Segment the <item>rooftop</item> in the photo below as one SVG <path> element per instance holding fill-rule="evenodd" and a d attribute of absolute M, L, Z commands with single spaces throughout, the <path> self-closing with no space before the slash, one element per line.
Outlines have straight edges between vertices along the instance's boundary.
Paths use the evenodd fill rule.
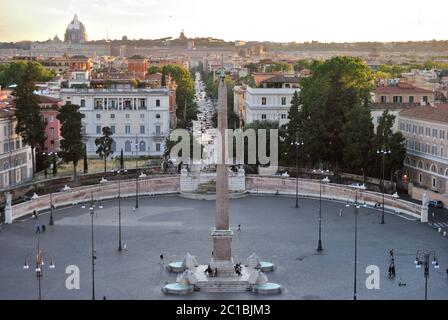
<path fill-rule="evenodd" d="M 419 106 L 412 108 L 400 111 L 399 115 L 403 117 L 432 121 L 448 123 L 448 104 L 436 104 L 433 106 Z"/>
<path fill-rule="evenodd" d="M 427 93 L 428 94 L 433 93 L 433 91 L 413 86 L 412 84 L 404 83 L 405 82 L 400 82 L 399 84 L 393 85 L 381 86 L 377 87 L 372 91 L 376 94 L 395 94 L 393 93 L 402 94 L 407 93 L 411 94 L 415 94 L 419 93 L 423 94 Z"/>

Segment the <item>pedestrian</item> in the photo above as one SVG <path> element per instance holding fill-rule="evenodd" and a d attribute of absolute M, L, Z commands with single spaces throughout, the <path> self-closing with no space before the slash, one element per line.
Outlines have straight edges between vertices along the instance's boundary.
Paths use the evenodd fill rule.
<path fill-rule="evenodd" d="M 41 233 L 40 225 L 38 224 L 36 224 L 35 229 L 35 234 Z"/>
<path fill-rule="evenodd" d="M 237 229 L 240 233 L 241 231 L 241 224 L 238 224 L 238 229 Z"/>
<path fill-rule="evenodd" d="M 339 217 L 342 217 L 342 207 L 339 211 Z"/>
<path fill-rule="evenodd" d="M 163 254 L 164 253 L 160 254 L 160 264 L 164 264 L 163 258 L 164 258 Z"/>
<path fill-rule="evenodd" d="M 392 267 L 390 264 L 388 270 L 389 278 L 393 277 L 392 276 Z"/>
<path fill-rule="evenodd" d="M 447 282 L 448 280 L 448 267 L 446 271 L 447 277 Z"/>
<path fill-rule="evenodd" d="M 44 232 L 46 231 L 46 227 L 45 224 L 42 224 L 41 228 L 43 233 Z"/>
<path fill-rule="evenodd" d="M 32 217 L 35 219 L 39 218 L 38 217 L 37 212 L 38 211 L 34 210 L 33 211 Z"/>
<path fill-rule="evenodd" d="M 390 249 L 389 254 L 390 258 L 393 259 L 394 258 L 394 254 L 393 249 Z"/>

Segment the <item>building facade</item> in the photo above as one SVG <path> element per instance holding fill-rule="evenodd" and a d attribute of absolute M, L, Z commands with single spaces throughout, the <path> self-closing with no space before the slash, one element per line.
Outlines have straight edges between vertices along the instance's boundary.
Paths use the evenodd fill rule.
<path fill-rule="evenodd" d="M 15 133 L 15 127 L 17 122 L 13 111 L 10 111 L 2 108 L 0 115 L 0 189 L 8 188 L 32 178 L 32 155 L 31 148 L 24 144 L 20 136 Z"/>
<path fill-rule="evenodd" d="M 61 137 L 60 132 L 60 123 L 56 116 L 59 114 L 59 109 L 62 105 L 62 100 L 46 96 L 39 96 L 40 102 L 39 100 L 40 113 L 46 122 L 45 132 L 46 138 L 43 151 L 48 153 L 53 152 L 58 152 L 60 147 L 60 141 Z"/>
<path fill-rule="evenodd" d="M 406 148 L 407 152 L 404 165 L 403 180 L 432 191 L 444 194 L 448 192 L 448 155 L 447 150 L 448 128 L 448 104 L 437 104 L 433 106 L 420 106 L 400 111 L 398 118 L 398 125 L 400 130 L 406 139 Z"/>
<path fill-rule="evenodd" d="M 375 88 L 372 94 L 374 103 L 393 104 L 425 105 L 433 104 L 435 100 L 435 94 L 433 91 L 417 87 L 411 84 L 403 82 L 399 82 L 393 85 L 379 86 Z"/>
<path fill-rule="evenodd" d="M 83 120 L 88 156 L 96 156 L 96 150 L 95 139 L 102 136 L 102 128 L 107 126 L 111 128 L 113 135 L 114 143 L 112 147 L 115 156 L 119 155 L 122 148 L 126 157 L 145 156 L 162 156 L 164 152 L 165 142 L 170 130 L 169 107 L 170 90 L 166 89 L 134 89 L 130 87 L 126 88 L 121 87 L 120 89 L 61 89 L 61 99 L 66 103 L 71 103 L 81 106 L 80 111 L 86 116 Z"/>

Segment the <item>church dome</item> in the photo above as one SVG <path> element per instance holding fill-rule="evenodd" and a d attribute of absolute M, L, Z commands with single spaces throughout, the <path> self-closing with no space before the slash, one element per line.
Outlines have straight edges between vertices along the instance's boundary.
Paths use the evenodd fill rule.
<path fill-rule="evenodd" d="M 87 41 L 87 36 L 86 29 L 84 25 L 81 21 L 80 22 L 76 13 L 73 19 L 69 24 L 66 29 L 65 38 L 65 42 L 76 43 L 82 43 Z"/>

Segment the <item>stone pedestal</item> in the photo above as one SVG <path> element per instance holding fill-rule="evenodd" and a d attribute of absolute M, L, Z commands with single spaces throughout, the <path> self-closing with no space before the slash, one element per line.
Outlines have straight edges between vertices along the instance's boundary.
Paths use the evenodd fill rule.
<path fill-rule="evenodd" d="M 5 224 L 12 224 L 13 219 L 12 216 L 12 194 L 8 192 L 6 194 L 5 217 Z"/>
<path fill-rule="evenodd" d="M 214 229 L 212 233 L 213 245 L 213 249 L 214 253 L 213 260 L 218 261 L 227 261 L 232 262 L 231 249 L 231 244 L 233 236 L 233 231 L 229 229 L 230 230 L 220 230 Z M 233 269 L 233 262 L 232 267 Z"/>

